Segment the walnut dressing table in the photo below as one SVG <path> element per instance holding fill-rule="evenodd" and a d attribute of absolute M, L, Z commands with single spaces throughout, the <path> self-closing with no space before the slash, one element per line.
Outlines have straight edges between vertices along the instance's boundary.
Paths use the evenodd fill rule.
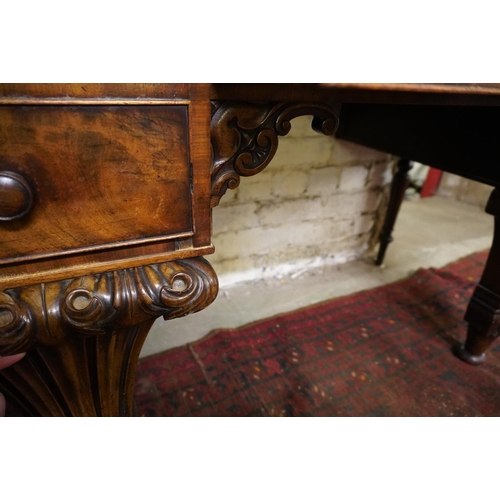
<path fill-rule="evenodd" d="M 0 373 L 0 391 L 22 414 L 37 416 L 133 416 L 133 382 L 140 349 L 153 322 L 162 315 L 167 321 L 203 309 L 215 299 L 218 287 L 215 273 L 203 256 L 214 251 L 211 241 L 211 212 L 227 189 L 237 187 L 241 176 L 255 175 L 268 165 L 278 147 L 278 137 L 288 134 L 293 117 L 311 114 L 313 128 L 320 133 L 333 135 L 494 185 L 500 185 L 500 171 L 496 163 L 500 155 L 500 86 L 467 84 L 462 85 L 150 84 L 6 84 L 0 85 L 0 356 L 27 351 L 26 358 Z M 489 345 L 497 337 L 500 314 L 500 227 L 497 223 L 492 250 L 481 282 L 475 290 L 465 319 L 470 323 L 465 344 L 457 353 L 471 364 L 481 362 Z M 486 210 L 500 220 L 500 194 L 495 188 Z"/>

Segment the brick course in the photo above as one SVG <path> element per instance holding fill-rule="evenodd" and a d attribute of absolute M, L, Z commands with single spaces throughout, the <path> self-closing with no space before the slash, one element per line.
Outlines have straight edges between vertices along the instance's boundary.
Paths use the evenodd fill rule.
<path fill-rule="evenodd" d="M 243 276 L 248 279 L 270 276 L 285 266 L 294 269 L 310 259 L 336 259 L 340 262 L 354 258 L 370 249 L 376 239 L 374 233 L 380 225 L 379 221 L 384 213 L 393 160 L 389 155 L 363 147 L 317 134 L 310 129 L 310 117 L 301 117 L 292 121 L 292 129 L 288 136 L 282 137 L 276 156 L 264 171 L 254 177 L 242 178 L 239 188 L 226 194 L 213 212 L 213 239 L 217 253 L 208 257 L 222 281 L 236 282 L 226 275 Z"/>

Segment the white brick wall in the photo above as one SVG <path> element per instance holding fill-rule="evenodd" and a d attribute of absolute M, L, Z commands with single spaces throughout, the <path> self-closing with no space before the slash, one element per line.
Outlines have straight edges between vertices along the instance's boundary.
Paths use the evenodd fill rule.
<path fill-rule="evenodd" d="M 439 196 L 455 199 L 469 204 L 479 206 L 484 209 L 491 193 L 494 187 L 474 181 L 446 172 L 444 172 L 440 182 L 438 190 L 436 194 Z"/>
<path fill-rule="evenodd" d="M 291 132 L 280 140 L 277 154 L 265 170 L 253 177 L 242 178 L 239 188 L 227 193 L 213 212 L 213 239 L 217 253 L 208 257 L 217 272 L 222 286 L 239 281 L 296 272 L 308 265 L 320 265 L 326 261 L 343 263 L 364 253 L 374 241 L 373 232 L 385 208 L 381 201 L 386 199 L 392 164 L 391 158 L 386 154 L 315 133 L 310 127 L 310 117 L 293 119 Z"/>

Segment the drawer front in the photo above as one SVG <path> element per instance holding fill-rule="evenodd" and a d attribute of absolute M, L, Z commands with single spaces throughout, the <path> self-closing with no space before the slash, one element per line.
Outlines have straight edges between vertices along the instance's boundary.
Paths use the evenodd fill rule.
<path fill-rule="evenodd" d="M 68 106 L 0 106 L 0 203 L 4 216 L 0 221 L 0 263 L 19 261 L 137 244 L 186 237 L 193 235 L 192 182 L 189 154 L 188 110 L 186 105 Z"/>

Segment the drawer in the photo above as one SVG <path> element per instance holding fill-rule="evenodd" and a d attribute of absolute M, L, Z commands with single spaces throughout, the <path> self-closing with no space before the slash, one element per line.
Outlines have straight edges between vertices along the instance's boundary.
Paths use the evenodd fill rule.
<path fill-rule="evenodd" d="M 11 106 L 0 106 L 0 187 L 0 210 L 4 215 L 0 221 L 0 264 L 58 256 L 189 237 L 194 235 L 192 197 L 192 169 L 190 161 L 188 105 L 136 105 L 118 106 L 106 105 L 60 106 L 55 105 Z"/>

